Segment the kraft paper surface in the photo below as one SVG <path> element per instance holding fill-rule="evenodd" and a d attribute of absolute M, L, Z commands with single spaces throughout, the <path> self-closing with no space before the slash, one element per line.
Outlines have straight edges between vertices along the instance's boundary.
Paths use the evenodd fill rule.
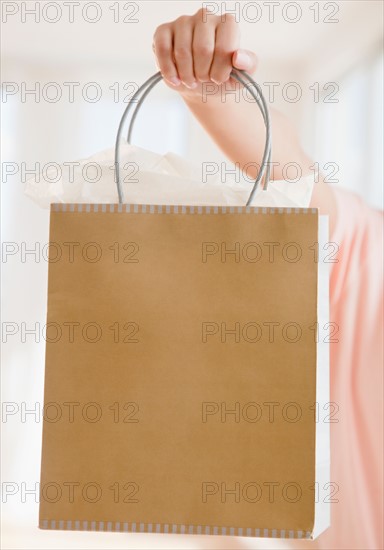
<path fill-rule="evenodd" d="M 314 209 L 88 205 L 55 204 L 51 207 L 45 393 L 40 512 L 40 528 L 190 533 L 309 538 L 314 523 L 316 359 L 317 281 L 316 244 L 318 237 L 318 211 Z"/>

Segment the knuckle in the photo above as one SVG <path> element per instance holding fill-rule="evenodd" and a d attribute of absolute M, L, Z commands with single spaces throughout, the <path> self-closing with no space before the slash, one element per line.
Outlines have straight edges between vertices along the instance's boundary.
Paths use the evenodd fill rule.
<path fill-rule="evenodd" d="M 197 11 L 195 15 L 197 17 L 199 17 L 203 15 L 208 15 L 210 14 L 209 10 L 205 7 L 204 6 L 197 10 Z"/>
<path fill-rule="evenodd" d="M 174 50 L 174 54 L 177 60 L 178 59 L 187 59 L 191 56 L 189 48 L 186 46 L 177 46 Z"/>
<path fill-rule="evenodd" d="M 170 51 L 170 49 L 166 42 L 160 41 L 159 41 L 155 43 L 155 49 L 157 54 L 162 56 L 167 55 Z"/>
<path fill-rule="evenodd" d="M 229 57 L 229 53 L 225 47 L 220 45 L 215 47 L 215 56 L 220 58 L 221 59 L 225 58 L 225 59 Z"/>
<path fill-rule="evenodd" d="M 206 57 L 211 56 L 213 52 L 213 48 L 211 47 L 207 44 L 198 44 L 194 49 L 194 54 L 201 57 Z"/>
<path fill-rule="evenodd" d="M 169 24 L 166 23 L 159 25 L 155 30 L 154 34 L 154 38 L 156 38 L 166 30 L 169 28 Z"/>
<path fill-rule="evenodd" d="M 221 16 L 214 14 L 205 7 L 203 7 L 198 10 L 197 11 L 195 15 L 195 20 L 205 23 L 210 23 L 215 26 L 221 20 Z"/>
<path fill-rule="evenodd" d="M 180 24 L 182 25 L 186 24 L 191 20 L 191 16 L 183 15 L 181 16 L 179 16 L 176 20 L 175 18 L 175 22 L 176 24 Z"/>
<path fill-rule="evenodd" d="M 225 23 L 227 22 L 231 24 L 231 23 L 235 23 L 236 21 L 235 15 L 232 13 L 225 13 L 224 15 L 223 22 Z"/>

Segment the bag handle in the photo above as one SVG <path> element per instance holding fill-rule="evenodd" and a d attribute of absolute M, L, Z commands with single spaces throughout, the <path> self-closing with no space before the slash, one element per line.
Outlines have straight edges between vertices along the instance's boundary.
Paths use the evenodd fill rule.
<path fill-rule="evenodd" d="M 230 76 L 239 82 L 245 87 L 247 87 L 251 95 L 255 100 L 263 116 L 266 130 L 266 140 L 260 170 L 254 182 L 251 192 L 245 206 L 249 206 L 257 189 L 260 182 L 264 175 L 264 182 L 263 189 L 266 190 L 268 186 L 270 173 L 271 149 L 271 134 L 270 119 L 267 104 L 260 87 L 252 78 L 249 74 L 242 70 L 237 69 L 233 69 Z M 137 101 L 137 103 L 129 123 L 127 139 L 127 143 L 131 143 L 131 138 L 135 120 L 143 101 L 155 85 L 163 79 L 161 72 L 159 71 L 142 84 L 129 101 L 120 121 L 116 138 L 115 149 L 115 175 L 119 201 L 120 205 L 124 203 L 124 195 L 120 173 L 120 148 L 123 129 L 128 115 Z"/>

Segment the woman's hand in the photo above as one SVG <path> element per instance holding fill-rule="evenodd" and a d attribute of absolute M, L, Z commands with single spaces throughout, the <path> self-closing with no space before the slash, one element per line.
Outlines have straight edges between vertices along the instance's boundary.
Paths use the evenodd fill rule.
<path fill-rule="evenodd" d="M 199 10 L 192 16 L 182 16 L 171 22 L 160 25 L 155 31 L 153 39 L 153 48 L 158 66 L 167 84 L 187 96 L 201 95 L 202 83 L 207 82 L 213 82 L 219 85 L 225 84 L 227 88 L 236 85 L 235 81 L 229 77 L 233 67 L 252 73 L 256 70 L 257 62 L 256 55 L 250 51 L 239 49 L 240 37 L 239 28 L 232 14 L 224 14 L 223 17 L 214 15 L 204 8 Z M 220 92 L 219 86 L 216 92 Z"/>
<path fill-rule="evenodd" d="M 262 117 L 254 102 L 236 99 L 232 93 L 225 96 L 225 92 L 241 86 L 238 82 L 230 78 L 232 67 L 242 69 L 251 74 L 255 72 L 257 64 L 256 55 L 252 52 L 239 48 L 239 29 L 232 14 L 217 16 L 204 9 L 200 9 L 194 16 L 182 16 L 171 22 L 160 25 L 154 33 L 153 48 L 159 69 L 169 87 L 179 91 L 185 103 L 193 114 L 227 157 L 241 168 L 248 166 L 246 173 L 251 178 L 255 178 L 258 172 L 255 165 L 260 165 L 263 154 L 265 141 L 265 129 Z M 271 173 L 271 179 L 284 179 L 284 168 L 289 163 L 296 163 L 300 168 L 303 176 L 311 173 L 313 162 L 303 151 L 294 128 L 288 119 L 270 107 L 272 134 L 272 160 L 274 164 Z M 332 190 L 321 178 L 314 188 L 311 205 L 319 207 L 321 212 L 329 215 L 331 232 L 336 220 L 336 205 Z M 203 101 L 203 85 L 208 82 L 215 82 L 215 87 L 209 89 L 209 98 L 214 101 Z"/>

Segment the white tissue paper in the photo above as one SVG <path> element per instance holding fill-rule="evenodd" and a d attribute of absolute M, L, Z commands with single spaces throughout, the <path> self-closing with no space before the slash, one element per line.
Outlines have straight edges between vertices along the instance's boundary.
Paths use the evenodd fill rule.
<path fill-rule="evenodd" d="M 237 174 L 221 174 L 220 165 L 215 171 L 213 163 L 208 168 L 213 171 L 204 177 L 201 165 L 194 165 L 174 153 L 160 155 L 133 145 L 122 144 L 120 161 L 125 203 L 136 204 L 221 206 L 245 206 L 252 188 L 252 182 L 238 170 Z M 48 166 L 43 173 L 28 180 L 25 185 L 25 194 L 42 207 L 49 208 L 51 203 L 118 203 L 118 197 L 114 174 L 114 149 L 108 149 L 83 160 Z M 293 182 L 282 180 L 271 181 L 266 192 L 260 186 L 253 197 L 252 206 L 287 207 L 308 207 L 311 198 L 315 176 L 311 174 Z"/>

